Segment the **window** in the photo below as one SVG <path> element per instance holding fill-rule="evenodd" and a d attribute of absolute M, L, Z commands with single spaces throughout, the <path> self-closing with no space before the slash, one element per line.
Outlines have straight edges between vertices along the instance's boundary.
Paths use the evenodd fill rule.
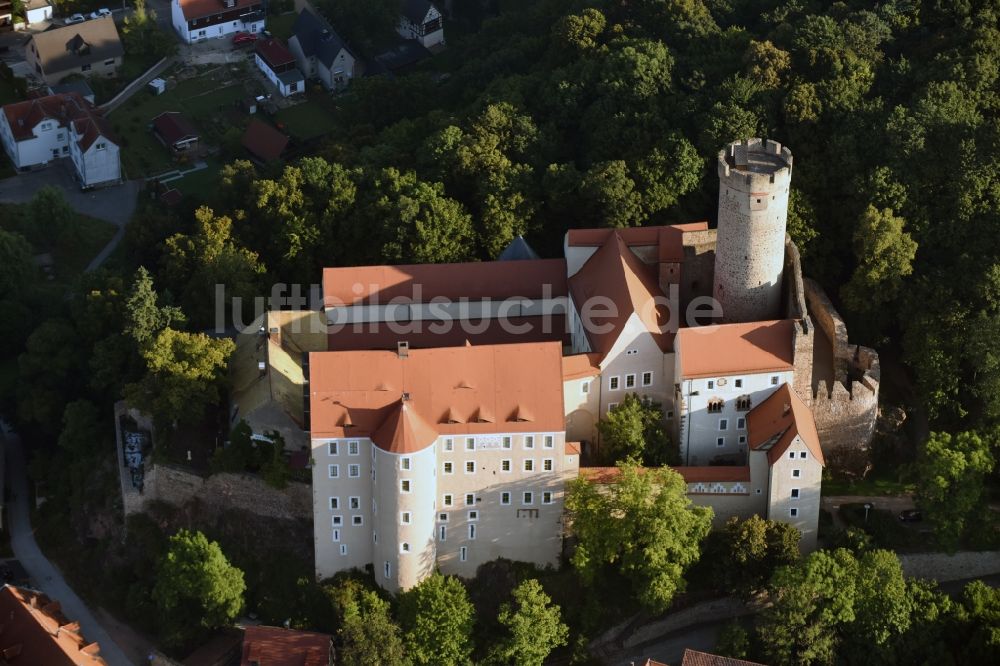
<path fill-rule="evenodd" d="M 377 504 L 375 499 L 373 497 L 372 502 L 372 514 L 375 515 L 377 514 Z"/>
<path fill-rule="evenodd" d="M 746 429 L 746 418 L 744 417 L 739 417 L 737 420 L 737 428 L 740 429 Z"/>
<path fill-rule="evenodd" d="M 479 516 L 478 515 L 478 511 L 476 510 L 472 510 L 468 512 L 468 520 L 471 521 L 477 521 Z"/>
<path fill-rule="evenodd" d="M 332 541 L 335 542 L 339 542 L 341 539 L 341 530 L 339 529 L 334 529 L 332 532 Z"/>
<path fill-rule="evenodd" d="M 328 465 L 328 478 L 332 479 L 339 478 L 339 465 Z"/>
<path fill-rule="evenodd" d="M 609 378 L 609 390 L 619 390 L 619 376 L 613 376 Z"/>
<path fill-rule="evenodd" d="M 544 439 L 544 443 L 543 445 L 545 449 L 550 449 L 554 448 L 554 438 L 550 435 L 546 435 Z"/>
<path fill-rule="evenodd" d="M 400 550 L 402 554 L 408 554 L 410 551 L 410 544 L 406 542 L 402 542 L 400 546 Z"/>
<path fill-rule="evenodd" d="M 641 383 L 643 387 L 651 386 L 652 382 L 652 372 L 647 371 L 642 373 L 641 378 Z"/>
<path fill-rule="evenodd" d="M 360 497 L 356 496 L 349 497 L 349 506 L 350 510 L 360 510 Z"/>
<path fill-rule="evenodd" d="M 674 417 L 674 411 L 669 409 L 666 413 L 666 418 L 671 421 Z"/>
<path fill-rule="evenodd" d="M 534 449 L 534 435 L 526 435 L 524 438 L 524 449 L 529 450 Z"/>
<path fill-rule="evenodd" d="M 439 513 L 438 518 L 439 522 L 447 522 L 449 519 L 449 514 L 446 512 L 443 512 Z"/>
<path fill-rule="evenodd" d="M 635 355 L 639 352 L 638 351 L 637 349 L 630 349 L 626 351 L 626 356 Z"/>
<path fill-rule="evenodd" d="M 725 438 L 723 437 L 718 437 L 717 440 L 717 447 L 721 447 L 725 446 Z"/>
<path fill-rule="evenodd" d="M 400 513 L 400 523 L 404 525 L 411 524 L 411 512 L 405 511 Z"/>
<path fill-rule="evenodd" d="M 636 374 L 626 374 L 625 377 L 625 388 L 628 389 L 634 388 L 636 383 Z"/>
<path fill-rule="evenodd" d="M 795 452 L 793 451 L 789 451 L 788 454 L 788 458 L 790 459 L 794 459 L 795 457 Z"/>
<path fill-rule="evenodd" d="M 328 442 L 328 456 L 337 456 L 339 451 L 337 442 Z"/>
<path fill-rule="evenodd" d="M 353 517 L 352 515 L 352 525 L 355 526 L 362 526 L 363 524 L 363 516 L 358 515 L 354 515 Z"/>
<path fill-rule="evenodd" d="M 755 490 L 755 494 L 759 495 L 762 494 L 762 490 L 758 488 L 758 489 Z"/>
<path fill-rule="evenodd" d="M 742 388 L 743 386 L 743 380 L 742 378 L 738 378 L 734 380 L 734 384 L 735 388 Z"/>
<path fill-rule="evenodd" d="M 440 525 L 439 528 L 439 540 L 442 541 L 446 541 L 447 529 L 445 525 Z"/>
<path fill-rule="evenodd" d="M 738 439 L 739 443 L 744 445 L 747 441 L 747 437 L 744 435 L 740 435 Z"/>
<path fill-rule="evenodd" d="M 779 376 L 771 376 L 770 381 L 771 386 L 777 386 L 779 383 Z"/>
<path fill-rule="evenodd" d="M 465 449 L 467 451 L 475 451 L 475 438 L 473 437 L 466 438 Z"/>
<path fill-rule="evenodd" d="M 548 491 L 542 492 L 542 504 L 552 504 L 552 492 Z"/>
<path fill-rule="evenodd" d="M 507 473 L 511 472 L 511 465 L 512 461 L 509 459 L 505 459 L 501 461 L 501 471 Z"/>
<path fill-rule="evenodd" d="M 350 441 L 348 444 L 348 454 L 352 456 L 359 455 L 359 441 Z"/>
<path fill-rule="evenodd" d="M 533 459 L 525 459 L 523 462 L 523 467 L 524 471 L 529 472 L 534 471 L 534 463 Z"/>
<path fill-rule="evenodd" d="M 583 381 L 581 384 L 581 393 L 584 394 L 589 394 L 590 382 L 588 379 L 587 381 Z"/>
<path fill-rule="evenodd" d="M 708 413 L 718 413 L 722 412 L 725 404 L 724 400 L 717 398 L 713 398 L 708 401 L 707 408 Z"/>
<path fill-rule="evenodd" d="M 617 402 L 613 402 L 608 404 L 608 413 L 609 413 L 616 409 L 618 405 L 618 403 Z"/>
<path fill-rule="evenodd" d="M 471 506 L 475 504 L 475 498 L 474 494 L 469 493 L 465 495 L 465 505 L 467 506 Z"/>
<path fill-rule="evenodd" d="M 510 492 L 505 491 L 501 492 L 500 501 L 500 505 L 510 505 L 511 501 L 511 496 Z"/>
<path fill-rule="evenodd" d="M 448 475 L 453 473 L 453 463 L 449 461 L 443 462 L 443 473 Z"/>
<path fill-rule="evenodd" d="M 411 480 L 407 479 L 400 480 L 400 493 L 411 493 Z"/>
<path fill-rule="evenodd" d="M 347 555 L 347 545 L 345 544 L 341 544 L 340 547 L 340 555 L 345 556 Z"/>
<path fill-rule="evenodd" d="M 452 438 L 446 438 L 444 444 L 444 451 L 449 452 L 454 451 L 454 443 Z"/>
<path fill-rule="evenodd" d="M 402 470 L 409 471 L 411 468 L 411 459 L 408 457 L 404 457 L 400 459 L 400 469 Z"/>
<path fill-rule="evenodd" d="M 474 461 L 465 461 L 465 474 L 471 474 L 475 472 L 475 465 Z"/>
<path fill-rule="evenodd" d="M 554 466 L 553 465 L 553 459 L 549 458 L 545 458 L 547 459 L 543 459 L 543 471 L 553 471 Z"/>
<path fill-rule="evenodd" d="M 801 476 L 801 470 L 799 469 L 793 469 L 791 474 L 792 478 L 800 478 Z"/>
<path fill-rule="evenodd" d="M 720 419 L 719 424 L 719 429 L 720 431 L 724 431 L 728 429 L 728 419 Z"/>
<path fill-rule="evenodd" d="M 714 380 L 708 380 L 707 383 L 707 389 L 711 390 L 715 388 L 715 384 Z"/>
<path fill-rule="evenodd" d="M 389 577 L 390 579 L 391 570 L 391 566 L 389 561 L 385 561 L 384 566 L 384 577 L 388 579 Z"/>
<path fill-rule="evenodd" d="M 798 515 L 798 508 L 792 508 L 790 509 L 789 510 L 789 516 L 792 517 L 797 517 Z"/>
<path fill-rule="evenodd" d="M 791 499 L 798 499 L 800 496 L 800 489 L 798 488 L 794 488 L 792 489 L 791 490 Z"/>
<path fill-rule="evenodd" d="M 805 451 L 801 451 L 799 454 L 799 458 L 801 459 L 805 459 L 807 456 L 807 452 Z"/>
<path fill-rule="evenodd" d="M 502 449 L 512 449 L 512 440 L 510 436 L 504 436 L 502 439 Z"/>
<path fill-rule="evenodd" d="M 339 497 L 329 497 L 329 506 L 330 510 L 339 510 Z"/>
<path fill-rule="evenodd" d="M 525 491 L 522 496 L 522 504 L 529 505 L 533 504 L 533 493 L 529 491 Z"/>
<path fill-rule="evenodd" d="M 460 561 L 464 562 L 467 561 L 467 547 L 463 546 L 464 547 L 460 547 Z"/>
<path fill-rule="evenodd" d="M 445 494 L 443 497 L 443 505 L 446 506 L 452 506 L 453 504 L 453 496 L 450 494 Z"/>
<path fill-rule="evenodd" d="M 358 478 L 360 475 L 360 465 L 356 464 L 350 464 L 349 467 L 349 478 Z"/>
<path fill-rule="evenodd" d="M 751 409 L 752 403 L 751 397 L 748 395 L 744 395 L 737 398 L 736 403 L 736 409 L 739 411 L 748 411 Z"/>
<path fill-rule="evenodd" d="M 332 518 L 332 527 L 339 527 L 343 525 L 343 517 L 340 515 L 333 515 Z"/>
<path fill-rule="evenodd" d="M 468 527 L 468 538 L 471 540 L 475 540 L 476 536 L 476 525 L 471 523 Z"/>

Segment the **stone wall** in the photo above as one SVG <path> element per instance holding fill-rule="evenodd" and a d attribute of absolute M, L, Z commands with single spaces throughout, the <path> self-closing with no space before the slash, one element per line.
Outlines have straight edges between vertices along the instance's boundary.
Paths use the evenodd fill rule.
<path fill-rule="evenodd" d="M 941 582 L 981 577 L 1000 573 L 1000 551 L 984 551 L 982 552 L 959 552 L 952 555 L 939 553 L 900 554 L 899 558 L 904 572 L 907 576 L 934 580 Z"/>

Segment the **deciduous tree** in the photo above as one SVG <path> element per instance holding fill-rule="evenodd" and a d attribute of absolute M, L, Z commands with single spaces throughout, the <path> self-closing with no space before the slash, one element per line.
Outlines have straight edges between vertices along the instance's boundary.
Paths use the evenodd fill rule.
<path fill-rule="evenodd" d="M 469 600 L 465 588 L 459 579 L 435 573 L 401 595 L 399 599 L 399 616 L 405 632 L 405 641 L 411 659 L 417 664 L 450 666 L 467 663 L 472 649 L 472 629 L 474 621 L 474 608 Z"/>
<path fill-rule="evenodd" d="M 507 635 L 491 652 L 491 660 L 498 664 L 517 664 L 527 666 L 541 666 L 553 649 L 567 643 L 568 637 L 568 627 L 562 623 L 559 605 L 553 605 L 537 580 L 529 579 L 519 584 L 513 591 L 514 604 L 502 604 L 497 620 L 507 630 Z"/>

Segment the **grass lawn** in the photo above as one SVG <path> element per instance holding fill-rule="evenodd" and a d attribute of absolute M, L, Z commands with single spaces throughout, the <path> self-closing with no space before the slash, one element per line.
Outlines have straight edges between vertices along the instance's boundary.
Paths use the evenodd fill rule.
<path fill-rule="evenodd" d="M 333 110 L 333 101 L 325 94 L 309 95 L 306 102 L 279 111 L 275 118 L 276 122 L 283 126 L 287 132 L 300 141 L 312 139 L 326 134 L 332 131 L 337 123 Z"/>
<path fill-rule="evenodd" d="M 266 29 L 276 38 L 286 41 L 292 36 L 292 29 L 297 16 L 296 12 L 291 12 L 277 16 L 269 15 L 266 20 Z"/>
<path fill-rule="evenodd" d="M 245 78 L 228 67 L 215 67 L 199 76 L 178 82 L 161 95 L 156 96 L 145 90 L 139 92 L 124 105 L 111 113 L 109 117 L 124 144 L 122 152 L 123 160 L 129 178 L 154 175 L 176 167 L 169 152 L 153 135 L 149 127 L 153 118 L 164 111 L 177 111 L 185 114 L 201 133 L 203 143 L 215 143 L 228 126 L 228 122 L 220 111 L 228 107 L 246 94 Z"/>
<path fill-rule="evenodd" d="M 210 202 L 218 191 L 220 179 L 219 173 L 223 164 L 214 158 L 209 158 L 204 161 L 208 164 L 208 168 L 191 173 L 178 180 L 171 181 L 168 185 L 180 191 L 185 195 L 194 197 L 201 202 Z"/>

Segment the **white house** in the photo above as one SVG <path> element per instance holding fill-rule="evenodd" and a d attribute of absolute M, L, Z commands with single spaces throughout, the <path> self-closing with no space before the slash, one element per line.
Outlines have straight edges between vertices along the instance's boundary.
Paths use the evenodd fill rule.
<path fill-rule="evenodd" d="M 265 6 L 263 0 L 172 0 L 171 5 L 172 25 L 183 41 L 189 43 L 215 38 L 222 38 L 237 32 L 257 33 L 264 30 L 265 18 Z"/>
<path fill-rule="evenodd" d="M 293 34 L 288 41 L 288 48 L 294 56 L 300 70 L 307 78 L 318 78 L 328 90 L 339 90 L 347 87 L 352 79 L 360 75 L 358 59 L 346 44 L 326 21 L 312 13 L 307 9 L 303 9 L 299 14 L 293 26 Z"/>
<path fill-rule="evenodd" d="M 397 32 L 406 39 L 414 39 L 420 42 L 424 47 L 429 48 L 445 43 L 442 14 L 429 0 L 405 0 L 401 10 L 400 21 L 397 27 Z"/>
<path fill-rule="evenodd" d="M 52 18 L 52 7 L 48 0 L 29 0 L 24 3 L 27 24 L 30 25 L 39 23 L 48 20 Z"/>
<path fill-rule="evenodd" d="M 49 164 L 53 160 L 69 157 L 75 169 L 75 175 L 82 188 L 120 182 L 121 178 L 119 148 L 107 122 L 90 103 L 75 93 L 54 95 L 3 106 L 0 116 L 0 135 L 5 151 L 19 171 Z"/>
<path fill-rule="evenodd" d="M 304 92 L 304 77 L 297 67 L 294 55 L 277 39 L 270 38 L 257 41 L 255 48 L 255 62 L 258 68 L 277 88 L 280 94 L 284 97 Z"/>

